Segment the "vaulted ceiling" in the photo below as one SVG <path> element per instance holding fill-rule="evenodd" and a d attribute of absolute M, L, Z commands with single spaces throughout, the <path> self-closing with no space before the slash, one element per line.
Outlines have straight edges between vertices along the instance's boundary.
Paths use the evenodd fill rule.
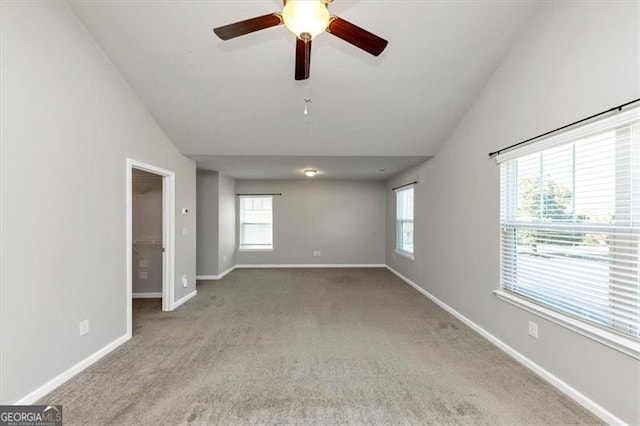
<path fill-rule="evenodd" d="M 388 40 L 388 48 L 378 57 L 374 57 L 329 34 L 321 34 L 313 41 L 311 78 L 305 82 L 293 81 L 295 38 L 283 25 L 224 42 L 214 36 L 212 28 L 282 9 L 280 1 L 70 1 L 72 8 L 166 133 L 183 153 L 204 159 L 208 156 L 385 156 L 432 156 L 463 115 L 537 9 L 537 2 L 453 1 L 355 1 L 335 0 L 329 11 Z M 305 93 L 312 99 L 307 116 L 303 114 Z"/>

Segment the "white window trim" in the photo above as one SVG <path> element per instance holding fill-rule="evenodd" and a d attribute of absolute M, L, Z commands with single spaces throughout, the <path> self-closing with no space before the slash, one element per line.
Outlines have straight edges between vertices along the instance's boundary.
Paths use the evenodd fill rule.
<path fill-rule="evenodd" d="M 569 141 L 579 139 L 599 130 L 600 128 L 622 125 L 637 119 L 640 113 L 640 107 L 636 107 L 627 111 L 621 112 L 606 118 L 597 120 L 592 123 L 589 123 L 575 129 L 572 129 L 536 142 L 504 152 L 496 156 L 495 159 L 498 164 L 516 158 L 551 148 L 560 145 Z"/>
<path fill-rule="evenodd" d="M 394 191 L 396 200 L 396 215 L 395 224 L 396 240 L 395 245 L 394 252 L 399 255 L 413 261 L 415 260 L 415 187 L 415 182 L 404 187 Z M 409 190 L 410 188 L 413 192 L 414 200 L 412 216 L 413 216 L 412 222 L 414 227 L 414 232 L 412 244 L 414 249 L 414 252 L 408 252 L 398 247 L 398 222 L 397 202 L 398 196 L 401 192 Z"/>
<path fill-rule="evenodd" d="M 237 224 L 238 228 L 237 232 L 238 246 L 236 250 L 239 252 L 270 252 L 274 251 L 273 234 L 272 237 L 272 244 L 263 248 L 256 248 L 251 245 L 242 245 L 242 229 L 241 208 L 238 202 L 237 218 L 238 218 Z M 240 195 L 239 200 L 243 198 L 252 198 L 267 197 L 261 195 L 249 196 Z M 271 227 L 273 233 L 273 195 L 269 195 L 272 200 L 272 209 L 271 207 L 272 216 Z"/>
<path fill-rule="evenodd" d="M 520 296 L 515 295 L 502 289 L 498 289 L 493 292 L 499 299 L 539 316 L 554 323 L 614 349 L 636 359 L 640 359 L 640 342 L 636 340 L 572 317 L 534 303 Z"/>
<path fill-rule="evenodd" d="M 632 337 L 628 337 L 609 330 L 545 307 L 529 300 L 522 296 L 514 294 L 503 289 L 501 282 L 496 290 L 492 293 L 501 300 L 532 313 L 552 322 L 636 359 L 640 359 L 640 341 Z M 640 111 L 637 107 L 559 134 L 533 144 L 527 145 L 517 149 L 511 150 L 496 156 L 497 164 L 519 157 L 544 150 L 585 136 L 604 127 L 621 125 L 631 121 L 637 119 Z"/>
<path fill-rule="evenodd" d="M 401 256 L 410 260 L 413 261 L 415 260 L 415 256 L 414 253 L 410 253 L 397 248 L 393 251 L 398 255 Z"/>
<path fill-rule="evenodd" d="M 274 251 L 273 245 L 269 248 L 253 248 L 246 246 L 239 246 L 237 250 L 241 252 L 270 252 Z"/>

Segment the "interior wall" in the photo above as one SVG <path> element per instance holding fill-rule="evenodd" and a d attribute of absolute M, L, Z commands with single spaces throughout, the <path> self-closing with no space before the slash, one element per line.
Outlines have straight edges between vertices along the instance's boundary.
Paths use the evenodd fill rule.
<path fill-rule="evenodd" d="M 219 189 L 219 173 L 214 171 L 198 170 L 196 182 L 197 190 L 197 202 L 198 206 L 197 217 L 198 230 L 197 241 L 197 276 L 214 276 L 219 274 L 218 252 L 219 242 L 218 226 L 219 205 L 218 207 Z"/>
<path fill-rule="evenodd" d="M 220 173 L 219 178 L 218 205 L 219 209 L 218 222 L 219 247 L 218 248 L 218 270 L 220 274 L 225 272 L 235 265 L 236 261 L 235 257 L 236 247 L 236 202 L 235 181 L 236 180 Z"/>
<path fill-rule="evenodd" d="M 162 190 L 163 184 L 163 178 L 159 175 L 137 170 L 134 170 L 132 186 L 132 236 L 133 240 L 132 275 L 132 289 L 134 294 L 151 293 L 162 293 L 163 268 L 163 194 Z"/>
<path fill-rule="evenodd" d="M 420 181 L 416 187 L 415 262 L 393 255 L 395 207 L 392 195 L 387 198 L 387 232 L 386 259 L 388 264 L 438 298 L 630 425 L 640 423 L 640 362 L 605 346 L 497 299 L 492 293 L 499 285 L 499 168 L 488 153 L 535 135 L 639 97 L 639 2 L 555 2 L 544 5 L 435 158 L 389 181 L 387 188 L 414 180 Z M 539 339 L 527 336 L 527 320 L 538 322 Z"/>
<path fill-rule="evenodd" d="M 238 251 L 235 256 L 239 264 L 384 264 L 384 246 L 385 188 L 383 182 L 375 181 L 288 180 L 236 180 L 236 189 L 237 193 L 282 193 L 282 196 L 273 196 L 273 251 Z M 314 256 L 314 251 L 320 251 L 322 256 Z"/>
<path fill-rule="evenodd" d="M 206 277 L 216 276 L 223 273 L 235 265 L 235 180 L 216 171 L 197 170 L 198 229 L 197 246 L 197 276 Z"/>
<path fill-rule="evenodd" d="M 177 301 L 195 290 L 195 214 L 180 215 L 181 208 L 195 209 L 195 165 L 175 148 L 69 8 L 66 2 L 0 2 L 1 107 L 0 125 L 1 269 L 0 333 L 1 339 L 1 357 L 0 404 L 14 403 L 110 343 L 127 336 L 126 309 L 128 303 L 126 291 L 126 158 L 132 158 L 175 172 L 176 188 L 175 294 Z M 90 332 L 79 337 L 79 322 L 90 319 Z M 187 288 L 180 285 L 183 274 L 188 280 Z"/>

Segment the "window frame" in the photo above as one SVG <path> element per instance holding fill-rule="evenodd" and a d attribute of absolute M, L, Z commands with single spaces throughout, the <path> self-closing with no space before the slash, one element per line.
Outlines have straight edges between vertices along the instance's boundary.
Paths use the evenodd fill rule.
<path fill-rule="evenodd" d="M 410 184 L 406 186 L 395 190 L 395 203 L 396 207 L 395 226 L 395 233 L 396 233 L 394 253 L 412 261 L 415 260 L 415 184 Z M 403 249 L 401 237 L 400 225 L 410 221 L 408 219 L 399 219 L 399 205 L 400 195 L 407 191 L 411 191 L 413 196 L 412 210 L 412 219 L 410 220 L 413 226 L 412 240 L 411 245 L 414 250 L 410 252 Z"/>
<path fill-rule="evenodd" d="M 270 252 L 274 250 L 273 226 L 274 208 L 274 199 L 273 195 L 240 195 L 238 198 L 238 221 L 237 219 L 238 227 L 238 243 L 237 250 L 240 252 Z M 271 244 L 263 247 L 259 247 L 256 245 L 243 245 L 243 224 L 244 224 L 242 200 L 248 198 L 257 199 L 255 198 L 271 199 L 271 219 L 270 223 L 271 231 Z"/>
<path fill-rule="evenodd" d="M 544 306 L 519 294 L 506 289 L 502 277 L 502 268 L 503 262 L 502 255 L 503 245 L 501 240 L 500 245 L 500 271 L 501 276 L 498 287 L 493 293 L 498 299 L 531 313 L 625 354 L 636 359 L 640 359 L 640 339 L 619 332 L 612 328 L 598 325 Z M 575 141 L 607 128 L 612 128 L 640 118 L 640 108 L 634 108 L 562 133 L 502 154 L 496 157 L 496 161 L 500 163 L 545 150 L 571 141 Z M 501 212 L 500 217 L 500 233 L 504 229 Z M 501 178 L 500 191 L 504 190 L 504 183 Z M 511 210 L 515 206 L 507 205 L 507 209 Z"/>

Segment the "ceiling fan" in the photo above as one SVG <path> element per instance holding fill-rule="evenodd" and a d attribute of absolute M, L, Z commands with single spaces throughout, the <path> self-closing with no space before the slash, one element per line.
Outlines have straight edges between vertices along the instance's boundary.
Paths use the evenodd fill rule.
<path fill-rule="evenodd" d="M 284 0 L 284 7 L 281 13 L 276 12 L 216 28 L 212 31 L 223 40 L 228 40 L 236 37 L 283 24 L 296 35 L 296 53 L 295 80 L 304 80 L 309 78 L 310 70 L 310 59 L 312 39 L 319 34 L 325 31 L 375 56 L 380 55 L 387 45 L 387 41 L 341 18 L 329 14 L 327 5 L 334 0 Z"/>

